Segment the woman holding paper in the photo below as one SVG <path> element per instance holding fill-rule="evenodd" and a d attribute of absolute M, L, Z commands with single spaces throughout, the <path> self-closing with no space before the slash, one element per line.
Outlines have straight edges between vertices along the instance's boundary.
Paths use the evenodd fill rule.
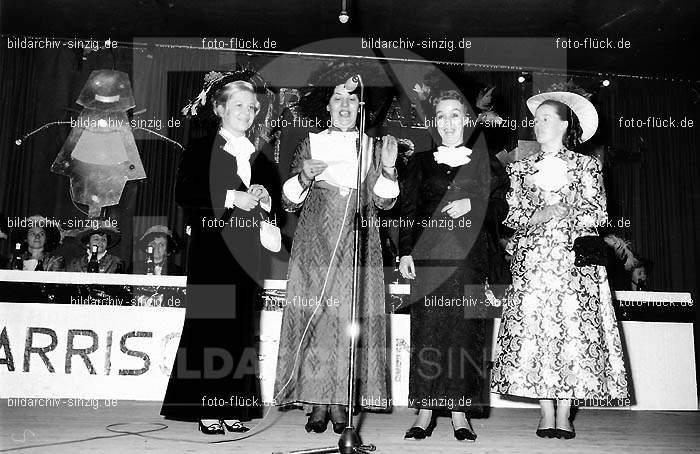
<path fill-rule="evenodd" d="M 516 230 L 507 248 L 513 254 L 511 265 L 513 284 L 505 299 L 492 378 L 492 390 L 502 394 L 539 399 L 541 416 L 536 433 L 539 437 L 571 439 L 576 434 L 569 418 L 572 399 L 583 402 L 611 398 L 620 406 L 627 397 L 627 381 L 620 339 L 605 268 L 595 264 L 575 266 L 576 253 L 572 250 L 575 238 L 595 234 L 595 227 L 607 219 L 601 164 L 597 158 L 574 153 L 575 148 L 594 134 L 598 124 L 596 109 L 585 97 L 569 92 L 548 92 L 531 97 L 526 104 L 535 117 L 534 131 L 542 151 L 508 166 L 511 185 L 507 198 L 510 210 L 504 224 Z"/>
<path fill-rule="evenodd" d="M 289 211 L 301 209 L 299 223 L 294 237 L 288 273 L 287 300 L 283 315 L 275 393 L 277 404 L 301 403 L 311 412 L 305 427 L 307 432 L 324 432 L 330 418 L 335 432 L 341 433 L 347 420 L 348 349 L 353 265 L 353 231 L 358 151 L 360 140 L 356 125 L 359 103 L 358 94 L 347 91 L 343 83 L 349 75 L 331 71 L 332 77 L 326 75 L 326 86 L 315 82 L 316 95 L 326 89 L 325 110 L 331 115 L 329 128 L 302 140 L 296 149 L 289 178 L 283 186 L 283 202 Z M 362 217 L 364 226 L 361 230 L 358 312 L 361 323 L 356 365 L 357 403 L 362 407 L 388 407 L 386 383 L 386 321 L 382 255 L 376 219 L 378 209 L 388 209 L 393 206 L 399 191 L 395 166 L 397 155 L 397 140 L 389 135 L 375 145 L 365 136 L 363 149 L 362 186 Z"/>
<path fill-rule="evenodd" d="M 464 131 L 468 118 L 466 101 L 458 91 L 448 90 L 440 93 L 432 102 L 435 112 L 435 122 L 441 145 L 427 152 L 418 153 L 409 159 L 405 176 L 402 180 L 401 217 L 405 222 L 400 230 L 399 252 L 400 258 L 399 270 L 403 277 L 411 280 L 411 364 L 409 382 L 409 406 L 419 410 L 417 419 L 404 438 L 419 440 L 431 435 L 436 424 L 436 411 L 450 411 L 454 437 L 458 440 L 475 440 L 477 436 L 470 426 L 466 412 L 487 404 L 483 391 L 483 384 L 486 371 L 483 355 L 485 328 L 483 313 L 485 300 L 484 287 L 488 270 L 487 241 L 484 222 L 489 203 L 490 183 L 490 168 L 488 151 L 483 147 L 467 148 L 464 144 Z"/>

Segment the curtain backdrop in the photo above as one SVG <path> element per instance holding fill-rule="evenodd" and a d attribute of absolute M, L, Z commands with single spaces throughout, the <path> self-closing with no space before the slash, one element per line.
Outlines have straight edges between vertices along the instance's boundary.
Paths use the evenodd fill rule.
<path fill-rule="evenodd" d="M 151 47 L 135 50 L 125 48 L 84 55 L 65 49 L 50 51 L 9 50 L 3 47 L 0 57 L 0 208 L 9 217 L 30 215 L 37 212 L 60 219 L 84 218 L 70 200 L 68 179 L 50 172 L 49 168 L 70 131 L 68 126 L 51 127 L 29 138 L 20 148 L 13 143 L 17 137 L 47 122 L 78 117 L 79 107 L 74 100 L 93 69 L 113 68 L 130 74 L 137 106 L 133 111 L 147 110 L 134 119 L 161 119 L 161 128 L 154 130 L 186 145 L 190 124 L 181 117 L 180 108 L 201 90 L 201 77 L 208 70 L 230 68 L 237 63 L 259 68 L 271 62 L 273 57 L 235 56 L 215 52 Z M 698 257 L 700 253 L 700 193 L 697 189 L 700 173 L 699 159 L 695 149 L 698 143 L 698 124 L 683 129 L 678 124 L 684 117 L 697 123 L 698 102 L 697 87 L 686 83 L 612 78 L 611 86 L 598 89 L 593 99 L 600 111 L 601 127 L 593 142 L 606 147 L 606 177 L 611 218 L 629 220 L 629 227 L 620 230 L 640 254 L 655 262 L 650 281 L 656 291 L 692 291 L 696 301 L 698 294 Z M 131 261 L 133 240 L 149 223 L 149 219 L 166 222 L 182 234 L 181 213 L 173 201 L 174 183 L 181 150 L 167 141 L 135 130 L 139 150 L 148 178 L 142 181 L 129 183 L 119 206 L 108 210 L 108 214 L 119 219 L 125 238 L 118 252 Z M 513 72 L 464 72 L 460 67 L 439 67 L 459 84 L 472 103 L 479 89 L 487 85 L 495 86 L 495 109 L 505 118 L 515 119 L 520 124 L 528 115 L 523 101 L 533 91 L 531 83 L 519 84 Z M 300 86 L 314 65 L 302 58 L 285 57 L 289 87 Z M 675 119 L 677 128 L 619 128 L 619 119 L 646 119 L 650 116 Z M 528 128 L 498 131 L 499 147 L 512 149 L 520 138 L 532 138 Z M 283 143 L 279 150 L 281 163 L 287 162 L 296 143 Z M 590 86 L 598 83 L 587 79 L 576 82 Z M 7 254 L 9 247 L 5 243 L 3 253 Z M 287 170 L 281 165 L 281 177 Z"/>
<path fill-rule="evenodd" d="M 697 302 L 700 243 L 700 161 L 697 151 L 700 129 L 698 125 L 698 97 L 689 84 L 636 80 L 618 80 L 606 89 L 601 89 L 598 96 L 598 105 L 603 121 L 601 130 L 602 140 L 611 146 L 605 168 L 609 185 L 609 213 L 614 220 L 629 220 L 630 227 L 624 230 L 626 237 L 632 241 L 638 253 L 655 263 L 649 279 L 653 289 L 673 291 L 692 291 Z M 676 128 L 654 127 L 623 127 L 626 120 L 637 119 L 646 122 L 649 117 L 675 120 Z M 682 128 L 680 123 L 685 118 L 694 122 L 695 126 Z"/>

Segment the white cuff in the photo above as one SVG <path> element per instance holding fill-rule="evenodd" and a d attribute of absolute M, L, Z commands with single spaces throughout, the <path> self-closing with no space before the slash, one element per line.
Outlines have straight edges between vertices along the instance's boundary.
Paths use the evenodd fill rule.
<path fill-rule="evenodd" d="M 382 198 L 388 199 L 392 199 L 397 197 L 400 193 L 398 182 L 389 179 L 380 174 L 375 185 L 373 189 L 374 194 Z"/>
<path fill-rule="evenodd" d="M 283 191 L 285 195 L 291 202 L 295 204 L 299 204 L 303 202 L 308 194 L 308 188 L 304 189 L 300 182 L 299 183 L 298 175 L 294 175 L 285 182 L 283 186 Z"/>
<path fill-rule="evenodd" d="M 235 195 L 236 191 L 234 190 L 227 190 L 225 199 L 224 203 L 224 207 L 227 208 L 234 208 Z"/>

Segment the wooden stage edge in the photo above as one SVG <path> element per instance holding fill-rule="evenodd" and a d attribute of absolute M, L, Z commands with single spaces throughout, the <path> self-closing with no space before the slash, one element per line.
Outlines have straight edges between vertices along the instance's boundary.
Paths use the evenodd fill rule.
<path fill-rule="evenodd" d="M 274 407 L 253 435 L 241 440 L 234 440 L 239 434 L 208 436 L 198 433 L 194 423 L 165 420 L 159 414 L 160 402 L 117 401 L 107 408 L 102 400 L 93 403 L 63 400 L 58 407 L 8 406 L 8 400 L 3 397 L 0 401 L 0 452 L 39 453 L 200 453 L 285 453 L 290 451 L 336 445 L 337 439 L 330 426 L 324 434 L 307 434 L 303 428 L 306 418 L 302 410 L 280 411 Z M 540 439 L 534 435 L 539 413 L 536 409 L 493 408 L 489 418 L 471 420 L 479 439 L 475 443 L 459 442 L 453 438 L 450 422 L 447 417 L 440 418 L 432 437 L 421 441 L 405 441 L 402 436 L 413 421 L 416 413 L 404 407 L 395 409 L 392 414 L 366 413 L 360 417 L 360 433 L 364 441 L 376 444 L 378 454 L 441 453 L 535 453 L 546 452 L 569 453 L 647 453 L 700 452 L 700 412 L 601 410 L 580 410 L 574 423 L 578 434 L 574 440 Z M 247 424 L 252 428 L 262 420 L 254 420 Z"/>

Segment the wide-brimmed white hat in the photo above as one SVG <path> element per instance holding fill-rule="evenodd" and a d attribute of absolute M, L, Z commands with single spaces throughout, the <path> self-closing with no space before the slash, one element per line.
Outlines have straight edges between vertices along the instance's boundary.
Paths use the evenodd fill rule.
<path fill-rule="evenodd" d="M 582 134 L 581 141 L 584 142 L 590 139 L 595 133 L 597 129 L 599 121 L 597 112 L 594 106 L 589 100 L 582 96 L 572 92 L 560 91 L 541 93 L 529 98 L 526 103 L 533 116 L 538 108 L 545 100 L 554 100 L 566 104 L 574 113 L 578 119 L 582 129 Z"/>

